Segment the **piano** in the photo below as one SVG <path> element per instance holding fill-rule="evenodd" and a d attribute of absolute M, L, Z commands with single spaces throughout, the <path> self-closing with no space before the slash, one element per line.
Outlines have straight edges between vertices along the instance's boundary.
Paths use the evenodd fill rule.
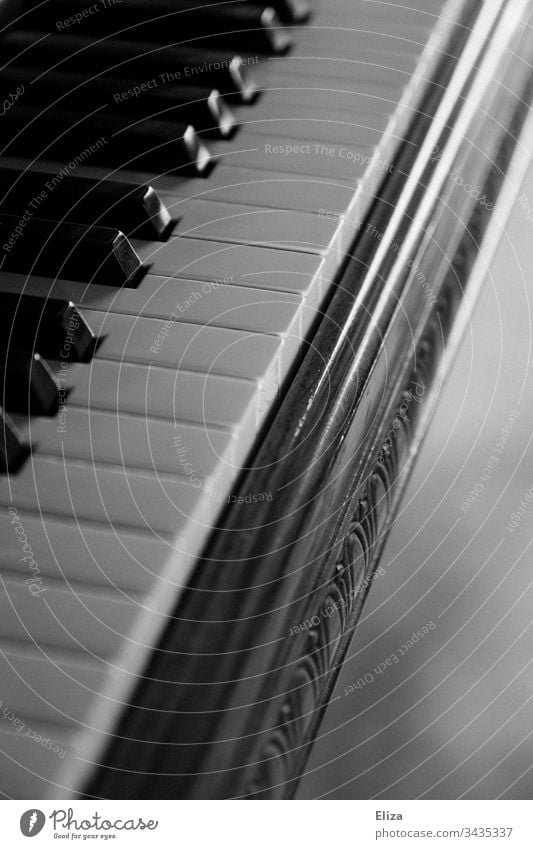
<path fill-rule="evenodd" d="M 520 186 L 532 141 L 532 2 L 526 0 L 227 0 L 50 0 L 43 4 L 1 4 L 0 301 L 2 381 L 0 671 L 0 792 L 4 798 L 291 798 L 380 562 L 381 550 L 449 365 Z"/>

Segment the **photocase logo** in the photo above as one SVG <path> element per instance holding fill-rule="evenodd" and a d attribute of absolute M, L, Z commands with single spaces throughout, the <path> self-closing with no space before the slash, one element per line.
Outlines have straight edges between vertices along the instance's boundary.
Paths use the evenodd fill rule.
<path fill-rule="evenodd" d="M 46 819 L 44 813 L 37 809 L 30 809 L 22 814 L 20 821 L 20 828 L 23 835 L 27 837 L 33 837 L 40 833 L 45 824 Z"/>

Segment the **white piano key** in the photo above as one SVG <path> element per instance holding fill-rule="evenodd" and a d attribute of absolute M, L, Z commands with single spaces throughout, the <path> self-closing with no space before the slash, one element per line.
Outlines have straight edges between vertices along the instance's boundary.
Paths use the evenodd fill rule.
<path fill-rule="evenodd" d="M 72 300 L 83 312 L 83 308 L 128 315 L 199 324 L 249 331 L 278 334 L 287 332 L 302 304 L 302 296 L 298 294 L 252 288 L 237 280 L 235 286 L 229 282 L 215 285 L 197 280 L 158 277 L 147 275 L 136 289 L 115 289 L 109 286 L 93 284 L 89 286 L 72 281 L 51 281 L 41 278 L 30 278 L 23 291 L 29 295 L 44 296 Z M 0 292 L 21 292 L 21 275 L 0 275 Z"/>
<path fill-rule="evenodd" d="M 341 242 L 342 222 L 323 216 L 292 211 L 225 203 L 190 200 L 186 204 L 180 203 L 171 207 L 180 218 L 176 232 L 177 236 L 235 243 L 262 245 L 278 249 L 293 250 L 325 257 L 322 273 L 327 274 L 331 271 L 331 258 L 338 268 L 339 259 L 336 252 Z"/>
<path fill-rule="evenodd" d="M 149 532 L 143 534 L 137 529 L 112 528 L 108 525 L 73 521 L 72 517 L 58 518 L 31 513 L 16 507 L 0 511 L 0 567 L 20 574 L 23 580 L 35 575 L 85 584 L 101 585 L 109 590 L 116 589 L 146 593 L 154 583 L 168 580 L 167 590 L 177 596 L 184 580 L 183 568 L 174 570 L 171 577 L 165 578 L 165 566 L 176 553 L 172 539 Z M 30 570 L 28 557 L 32 557 L 37 565 Z M 26 554 L 22 548 L 23 544 L 30 546 L 30 552 Z M 186 565 L 186 559 L 181 554 L 182 566 Z"/>
<path fill-rule="evenodd" d="M 312 21 L 313 25 L 341 19 L 344 24 L 351 27 L 358 27 L 360 20 L 368 21 L 373 20 L 381 26 L 386 26 L 389 21 L 392 27 L 402 25 L 405 20 L 411 26 L 423 25 L 430 27 L 434 25 L 436 15 L 440 14 L 446 0 L 409 0 L 408 4 L 403 0 L 350 0 L 350 3 L 329 3 L 325 5 L 316 4 Z"/>
<path fill-rule="evenodd" d="M 280 116 L 270 118 L 254 115 L 250 121 L 246 121 L 242 124 L 243 130 L 251 135 L 267 137 L 268 142 L 279 138 L 281 143 L 283 138 L 296 138 L 306 141 L 331 145 L 354 145 L 360 148 L 373 148 L 379 143 L 383 130 L 372 126 L 354 125 L 353 121 L 332 120 L 294 116 L 283 120 Z"/>
<path fill-rule="evenodd" d="M 9 708 L 18 716 L 24 716 L 31 720 L 37 717 L 40 721 L 68 725 L 84 721 L 88 702 L 101 691 L 107 668 L 106 664 L 78 652 L 72 654 L 45 647 L 38 649 L 15 643 L 4 642 L 0 646 L 0 678 L 4 692 L 9 694 Z"/>
<path fill-rule="evenodd" d="M 0 792 L 8 798 L 19 799 L 32 799 L 61 798 L 64 790 L 53 783 L 66 759 L 72 756 L 75 731 L 69 727 L 60 725 L 47 725 L 43 723 L 27 722 L 21 717 L 16 717 L 11 721 L 0 722 Z M 10 717 L 8 702 L 5 707 Z"/>
<path fill-rule="evenodd" d="M 172 205 L 178 213 L 177 201 L 192 199 L 223 202 L 315 213 L 322 209 L 332 210 L 340 214 L 345 212 L 354 194 L 354 187 L 351 178 L 330 181 L 323 177 L 313 175 L 297 174 L 255 168 L 229 167 L 220 161 L 208 181 L 194 180 L 186 181 L 169 176 L 164 176 L 156 179 L 158 190 L 166 203 Z M 148 175 L 144 174 L 142 178 L 146 180 Z"/>
<path fill-rule="evenodd" d="M 68 462 L 35 454 L 16 475 L 10 477 L 9 490 L 4 478 L 0 490 L 0 504 L 7 508 L 13 504 L 21 511 L 27 510 L 57 517 L 71 517 L 73 521 L 84 520 L 122 526 L 138 530 L 175 534 L 182 532 L 186 524 L 207 527 L 217 512 L 217 505 L 202 497 L 205 488 L 212 485 L 218 492 L 222 487 L 222 481 L 229 481 L 228 470 L 205 482 L 192 470 L 189 477 L 156 475 L 148 472 L 133 471 L 70 460 Z"/>
<path fill-rule="evenodd" d="M 282 348 L 284 340 L 276 336 L 214 327 L 206 327 L 157 319 L 141 318 L 101 312 L 85 309 L 84 314 L 96 334 L 104 337 L 96 357 L 123 362 L 160 365 L 177 371 L 182 369 L 253 379 L 259 384 L 277 391 L 281 377 Z M 295 319 L 294 340 L 301 339 L 299 314 Z"/>
<path fill-rule="evenodd" d="M 15 416 L 15 420 L 31 445 L 41 455 L 63 456 L 93 462 L 155 471 L 159 473 L 186 475 L 184 464 L 180 460 L 179 446 L 186 445 L 186 459 L 202 478 L 209 476 L 221 462 L 231 467 L 244 462 L 243 450 L 245 446 L 243 442 L 237 443 L 232 431 L 202 425 L 160 420 L 148 417 L 87 410 L 66 405 L 59 427 L 57 420 L 47 417 L 36 417 L 28 421 L 23 416 Z"/>
<path fill-rule="evenodd" d="M 374 86 L 375 95 L 326 91 L 297 86 L 302 81 L 298 80 L 293 85 L 294 96 L 290 99 L 287 94 L 292 88 L 273 89 L 264 91 L 259 102 L 257 109 L 251 110 L 239 105 L 234 110 L 240 124 L 249 128 L 268 120 L 285 119 L 300 119 L 314 118 L 325 122 L 338 120 L 372 127 L 376 129 L 384 129 L 393 111 L 392 99 L 383 97 L 384 92 L 397 95 L 400 88 L 394 85 L 390 91 L 382 86 Z"/>
<path fill-rule="evenodd" d="M 330 179 L 347 181 L 354 185 L 362 178 L 371 155 L 371 149 L 351 143 L 334 144 L 326 146 L 321 142 L 313 142 L 306 134 L 302 137 L 292 136 L 281 136 L 277 138 L 274 131 L 270 140 L 259 134 L 255 135 L 247 129 L 243 129 L 230 143 L 214 141 L 209 147 L 214 158 L 231 167 L 281 171 L 286 173 L 315 174 Z"/>
<path fill-rule="evenodd" d="M 322 297 L 322 276 L 324 272 L 324 260 L 322 256 L 290 250 L 282 250 L 250 245 L 243 245 L 182 237 L 170 239 L 161 251 L 161 243 L 134 241 L 135 248 L 145 263 L 150 264 L 150 274 L 162 276 L 245 285 L 255 288 L 264 288 L 304 295 L 315 303 L 314 292 L 318 293 L 318 302 Z M 331 231 L 335 232 L 335 221 Z"/>
<path fill-rule="evenodd" d="M 342 84 L 335 85 L 335 81 L 322 79 L 318 82 L 314 79 L 303 80 L 299 77 L 291 77 L 287 79 L 276 80 L 276 84 L 270 87 L 266 87 L 261 97 L 261 111 L 251 113 L 240 107 L 236 110 L 239 120 L 246 122 L 247 118 L 253 120 L 256 114 L 263 115 L 267 118 L 278 109 L 292 109 L 304 117 L 312 114 L 341 116 L 345 115 L 348 120 L 358 121 L 361 117 L 369 114 L 373 116 L 392 115 L 404 88 L 403 82 L 397 81 L 389 86 L 378 84 L 359 84 L 362 90 L 353 86 L 351 91 Z"/>
<path fill-rule="evenodd" d="M 352 58 L 337 58 L 335 54 L 323 56 L 319 55 L 286 57 L 282 63 L 264 63 L 258 66 L 256 74 L 258 90 L 286 84 L 298 85 L 301 79 L 303 84 L 312 85 L 317 88 L 334 82 L 337 88 L 372 93 L 379 85 L 391 92 L 396 91 L 407 84 L 416 66 L 416 58 L 392 52 L 384 57 L 382 53 L 371 50 L 367 52 L 355 50 Z"/>
<path fill-rule="evenodd" d="M 66 371 L 60 362 L 48 361 L 65 393 L 65 403 L 70 407 L 88 407 L 128 414 L 150 415 L 157 418 L 213 425 L 229 429 L 244 439 L 261 425 L 263 418 L 259 411 L 259 381 L 216 374 L 166 368 L 157 366 L 95 359 L 89 364 L 68 364 Z"/>
<path fill-rule="evenodd" d="M 400 14 L 393 14 L 391 5 L 382 7 L 382 14 L 364 14 L 361 10 L 348 16 L 333 9 L 317 14 L 313 20 L 313 25 L 305 28 L 301 37 L 296 40 L 291 51 L 291 55 L 325 47 L 331 50 L 338 45 L 339 50 L 351 48 L 353 52 L 367 52 L 372 50 L 386 56 L 391 50 L 417 56 L 426 44 L 428 33 L 436 22 L 433 14 L 421 17 L 420 12 L 405 7 Z"/>
<path fill-rule="evenodd" d="M 390 109 L 383 108 L 382 112 L 373 112 L 369 106 L 366 113 L 362 111 L 354 114 L 345 111 L 341 112 L 330 111 L 326 113 L 322 110 L 296 109 L 294 104 L 279 103 L 261 111 L 261 117 L 250 115 L 248 121 L 243 114 L 241 124 L 252 133 L 271 136 L 275 132 L 276 136 L 306 135 L 314 141 L 355 143 L 360 146 L 374 146 L 379 143 L 390 119 Z M 266 96 L 276 94 L 278 92 L 268 92 Z"/>
<path fill-rule="evenodd" d="M 32 575 L 27 583 L 20 577 L 3 575 L 0 581 L 0 636 L 10 640 L 25 641 L 38 647 L 53 646 L 71 651 L 83 651 L 97 658 L 110 658 L 119 650 L 131 629 L 138 612 L 138 604 L 126 600 L 118 595 L 83 589 L 77 586 L 68 587 L 63 583 L 42 580 L 37 586 Z"/>
<path fill-rule="evenodd" d="M 241 435 L 259 425 L 255 381 L 181 370 L 177 371 L 152 366 L 96 360 L 89 367 L 79 367 L 69 382 L 68 406 L 94 406 L 123 413 L 148 414 L 162 418 L 211 424 L 229 428 Z"/>
<path fill-rule="evenodd" d="M 335 77 L 339 82 L 346 77 L 351 79 L 360 78 L 366 81 L 392 82 L 392 76 L 381 72 L 391 68 L 408 76 L 414 69 L 425 43 L 426 30 L 413 31 L 408 28 L 392 37 L 370 35 L 365 30 L 357 31 L 339 28 L 316 32 L 316 38 L 308 43 L 300 43 L 293 52 L 279 63 L 265 62 L 258 68 L 257 79 L 260 88 L 271 75 L 264 75 L 264 69 L 274 71 L 278 74 L 286 70 L 288 75 L 302 74 L 301 66 L 306 69 L 310 60 L 316 61 L 316 71 L 319 76 L 329 74 L 335 63 L 341 66 Z M 352 73 L 348 72 L 352 63 L 357 63 Z M 378 47 L 373 43 L 379 40 Z"/>

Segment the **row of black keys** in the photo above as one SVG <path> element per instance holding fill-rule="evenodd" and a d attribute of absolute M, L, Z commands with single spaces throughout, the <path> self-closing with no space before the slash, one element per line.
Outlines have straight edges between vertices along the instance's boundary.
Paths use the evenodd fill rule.
<path fill-rule="evenodd" d="M 254 46 L 266 44 L 270 47 L 281 38 L 268 31 L 282 23 L 291 24 L 304 22 L 310 15 L 310 0 L 227 0 L 140 0 L 100 0 L 99 5 L 90 10 L 85 0 L 49 0 L 33 9 L 29 9 L 23 24 L 66 32 L 72 25 L 81 25 L 94 33 L 124 35 L 128 38 L 154 38 L 171 36 L 182 41 L 191 39 L 213 40 L 220 37 L 240 50 L 239 34 L 247 33 Z"/>
<path fill-rule="evenodd" d="M 285 53 L 291 39 L 275 13 L 288 23 L 303 21 L 309 14 L 308 0 L 275 0 L 268 7 L 252 1 L 218 5 L 211 0 L 136 0 L 106 1 L 100 14 L 88 14 L 86 2 L 52 0 L 42 9 L 33 10 L 23 21 L 28 30 L 8 33 L 2 40 L 3 57 L 8 60 L 0 74 L 0 98 L 9 103 L 15 92 L 23 91 L 24 99 L 3 110 L 4 146 L 0 154 L 65 161 L 87 146 L 89 125 L 107 138 L 105 144 L 91 156 L 91 164 L 207 175 L 213 162 L 198 133 L 219 138 L 231 137 L 237 125 L 228 102 L 251 103 L 257 94 L 245 62 L 231 52 Z M 164 240 L 174 225 L 168 211 L 151 188 L 68 176 L 47 195 L 44 204 L 35 207 L 35 199 L 41 197 L 46 174 L 0 168 L 0 235 L 3 252 L 1 270 L 117 286 L 135 286 L 145 271 L 127 236 Z M 0 411 L 0 471 L 16 471 L 30 452 L 9 414 L 54 415 L 65 395 L 45 358 L 58 359 L 67 334 L 70 340 L 70 361 L 89 362 L 99 342 L 71 301 L 2 293 L 0 364 L 3 374 L 3 393 Z M 142 88 L 142 98 L 114 96 L 161 73 L 166 84 Z M 77 35 L 67 29 L 76 22 L 82 24 L 91 35 Z M 184 86 L 182 79 L 189 67 L 200 67 Z M 193 46 L 184 47 L 182 42 L 192 38 Z"/>
<path fill-rule="evenodd" d="M 125 234 L 163 241 L 175 224 L 165 206 L 151 186 L 137 186 L 113 180 L 100 180 L 67 176 L 43 201 L 43 219 L 30 217 L 26 224 L 22 216 L 34 198 L 38 198 L 48 174 L 0 168 L 0 236 L 5 249 L 1 270 L 117 286 L 135 286 L 146 270 Z M 0 367 L 2 371 L 3 394 L 0 411 L 0 471 L 16 472 L 28 454 L 29 449 L 8 413 L 54 416 L 62 400 L 62 389 L 46 359 L 58 360 L 67 337 L 69 342 L 69 361 L 83 363 L 90 361 L 98 345 L 98 339 L 73 303 L 64 299 L 40 297 L 3 291 L 0 297 Z M 63 221 L 65 214 L 76 219 L 76 224 Z M 21 238 L 17 237 L 16 227 L 22 223 Z"/>
<path fill-rule="evenodd" d="M 142 98 L 130 98 L 125 110 L 112 94 L 123 89 L 132 79 L 109 76 L 107 69 L 125 61 L 129 72 L 137 66 L 140 54 L 143 73 L 165 66 L 172 74 L 199 57 L 197 52 L 174 48 L 147 50 L 145 44 L 109 39 L 96 43 L 70 34 L 40 39 L 34 33 L 15 31 L 1 42 L 6 55 L 20 51 L 31 67 L 7 63 L 0 73 L 0 97 L 5 96 L 17 85 L 24 90 L 24 103 L 5 109 L 2 118 L 6 142 L 0 155 L 14 154 L 35 160 L 43 157 L 57 161 L 69 160 L 87 145 L 87 128 L 96 126 L 106 142 L 91 147 L 91 163 L 112 169 L 125 164 L 156 170 L 181 170 L 206 175 L 212 164 L 211 156 L 198 138 L 192 121 L 208 134 L 227 136 L 235 129 L 235 120 L 217 88 L 175 85 L 149 89 Z M 141 263 L 121 233 L 80 226 L 95 223 L 123 230 L 128 235 L 163 239 L 168 223 L 161 208 L 152 214 L 150 225 L 116 215 L 124 206 L 123 201 L 108 214 L 105 185 L 91 191 L 90 216 L 80 199 L 83 186 L 69 180 L 69 191 L 54 191 L 47 203 L 27 215 L 29 202 L 41 194 L 38 175 L 17 175 L 15 186 L 10 171 L 1 178 L 0 229 L 3 269 L 90 281 L 97 270 L 100 281 L 113 285 L 135 285 Z M 211 57 L 203 55 L 206 77 L 242 102 L 252 99 L 255 90 L 239 67 L 239 57 L 219 54 Z M 150 2 L 126 0 L 120 4 L 120 15 L 150 14 L 180 7 L 180 0 Z M 262 7 L 240 2 L 225 8 L 209 5 L 203 11 L 206 19 L 231 13 L 234 17 L 260 13 Z M 75 66 L 90 62 L 84 73 L 73 74 L 69 60 L 69 73 L 40 71 L 50 60 L 74 55 Z M 54 0 L 46 6 L 48 16 L 69 10 L 75 13 L 79 3 Z M 180 122 L 145 120 L 146 115 L 160 112 L 160 107 L 182 115 Z M 281 7 L 285 16 L 302 17 L 306 8 L 293 0 L 283 0 Z M 89 68 L 94 71 L 95 63 L 104 76 L 86 78 Z M 97 196 L 100 202 L 98 218 L 91 213 Z M 113 9 L 105 5 L 106 21 Z M 24 215 L 25 221 L 8 218 Z M 56 222 L 67 220 L 77 225 Z"/>
<path fill-rule="evenodd" d="M 229 54 L 201 55 L 206 70 L 201 81 L 219 85 L 219 89 L 199 85 L 199 75 L 192 86 L 175 85 L 146 89 L 142 98 L 130 97 L 126 106 L 112 95 L 132 82 L 131 77 L 118 78 L 108 72 L 124 63 L 129 75 L 136 69 L 145 74 L 163 67 L 172 75 L 198 59 L 198 51 L 178 47 L 168 48 L 112 38 L 100 42 L 68 34 L 40 37 L 34 32 L 14 31 L 1 40 L 5 56 L 23 55 L 25 66 L 8 62 L 0 73 L 0 98 L 23 88 L 24 101 L 4 110 L 2 118 L 5 143 L 0 154 L 66 161 L 87 147 L 87 130 L 96 126 L 106 143 L 91 146 L 91 164 L 113 168 L 128 165 L 159 172 L 167 170 L 206 175 L 213 162 L 195 129 L 226 137 L 235 129 L 235 121 L 219 90 L 244 102 L 251 100 L 255 92 L 240 64 L 239 57 Z M 114 285 L 135 285 L 140 263 L 122 234 L 93 228 L 87 233 L 80 225 L 96 223 L 119 228 L 129 235 L 163 238 L 167 223 L 160 208 L 152 217 L 152 230 L 122 217 L 119 225 L 116 205 L 111 216 L 106 211 L 105 187 L 99 187 L 100 218 L 86 218 L 81 200 L 73 209 L 69 202 L 81 199 L 75 188 L 62 193 L 56 187 L 44 206 L 17 222 L 7 217 L 25 214 L 30 200 L 40 194 L 39 176 L 18 174 L 15 186 L 10 185 L 13 175 L 7 172 L 1 182 L 0 234 L 4 248 L 2 269 L 90 281 L 97 270 L 102 282 Z M 121 0 L 119 11 L 106 0 L 104 20 L 112 22 L 115 14 L 133 20 L 186 8 L 190 0 Z M 211 1 L 201 10 L 206 29 L 211 30 L 228 14 L 239 32 L 258 15 L 263 19 L 264 6 L 240 2 L 218 6 Z M 85 7 L 74 0 L 53 0 L 29 14 L 30 22 L 46 21 L 66 11 L 83 16 Z M 282 0 L 277 4 L 283 15 L 292 20 L 306 16 L 307 6 L 300 0 Z M 181 115 L 179 121 L 153 121 L 145 117 L 162 112 Z M 48 63 L 68 58 L 67 70 L 47 72 Z M 166 27 L 157 29 L 161 38 L 168 29 L 168 20 Z M 78 225 L 58 224 L 65 219 Z M 54 226 L 40 219 L 53 219 Z M 72 66 L 84 69 L 75 73 Z M 94 206 L 95 190 L 90 195 Z"/>
<path fill-rule="evenodd" d="M 39 353 L 17 348 L 10 344 L 9 347 L 0 348 L 0 366 L 3 377 L 3 403 L 0 407 L 0 473 L 16 472 L 29 454 L 30 448 L 26 441 L 20 433 L 9 413 L 22 413 L 26 414 L 54 416 L 58 410 L 60 403 L 64 403 L 68 393 L 62 390 L 51 367 Z M 46 303 L 51 312 L 56 311 L 56 320 L 62 320 L 66 318 L 76 324 L 76 318 L 81 318 L 73 305 L 51 300 Z M 33 312 L 44 310 L 41 299 L 34 298 L 35 303 Z M 6 300 L 9 307 L 9 300 L 3 293 L 2 302 Z M 8 334 L 3 340 L 9 340 Z M 30 306 L 27 302 L 28 312 Z"/>
<path fill-rule="evenodd" d="M 0 167 L 0 219 L 1 271 L 72 280 L 86 283 L 97 282 L 103 285 L 136 287 L 143 273 L 143 264 L 128 238 L 133 236 L 149 240 L 166 241 L 174 223 L 167 208 L 150 186 L 138 186 L 114 180 L 67 176 L 49 192 L 44 188 L 53 175 L 44 173 Z"/>
<path fill-rule="evenodd" d="M 87 5 L 76 0 L 51 0 L 19 19 L 26 29 L 7 30 L 1 40 L 4 67 L 0 73 L 0 100 L 4 100 L 2 155 L 54 159 L 73 159 L 97 133 L 106 140 L 90 157 L 93 165 L 208 175 L 213 161 L 197 133 L 222 138 L 231 136 L 237 125 L 226 100 L 251 103 L 257 92 L 245 60 L 233 52 L 284 53 L 292 40 L 272 7 L 253 2 L 226 3 L 220 6 L 210 0 L 194 0 L 195 10 L 189 10 L 190 0 L 113 0 L 106 0 L 99 14 L 87 14 Z M 276 0 L 275 4 L 286 21 L 303 20 L 308 14 L 307 0 Z M 75 21 L 78 15 L 80 26 L 71 30 L 60 21 Z"/>

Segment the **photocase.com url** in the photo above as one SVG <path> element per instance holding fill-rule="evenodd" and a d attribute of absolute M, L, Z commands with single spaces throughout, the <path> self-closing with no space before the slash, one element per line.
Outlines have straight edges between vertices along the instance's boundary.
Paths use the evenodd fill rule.
<path fill-rule="evenodd" d="M 464 826 L 459 829 L 440 829 L 436 830 L 416 829 L 379 829 L 375 831 L 375 840 L 395 838 L 402 839 L 408 838 L 412 839 L 423 838 L 450 839 L 487 838 L 494 838 L 507 839 L 511 837 L 513 831 L 512 827 L 479 826 L 469 827 Z"/>

